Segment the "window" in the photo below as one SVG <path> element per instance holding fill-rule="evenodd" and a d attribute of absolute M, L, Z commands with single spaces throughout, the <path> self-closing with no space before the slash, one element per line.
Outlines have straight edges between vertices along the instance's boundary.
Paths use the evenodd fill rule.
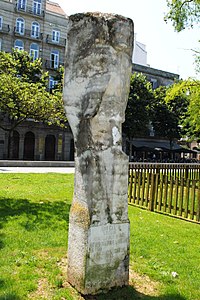
<path fill-rule="evenodd" d="M 51 60 L 50 58 L 51 62 L 51 68 L 55 68 L 54 69 L 58 68 L 59 64 L 59 51 L 55 50 L 54 49 L 51 53 Z"/>
<path fill-rule="evenodd" d="M 20 10 L 24 10 L 25 12 L 26 8 L 26 0 L 18 0 L 17 5 L 17 9 Z"/>
<path fill-rule="evenodd" d="M 39 47 L 36 43 L 32 43 L 30 47 L 30 56 L 34 59 L 32 60 L 36 60 L 39 56 Z"/>
<path fill-rule="evenodd" d="M 2 49 L 2 39 L 0 39 L 0 52 Z"/>
<path fill-rule="evenodd" d="M 40 31 L 40 27 L 39 23 L 35 22 L 33 22 L 32 25 L 31 36 L 37 38 L 39 38 Z"/>
<path fill-rule="evenodd" d="M 15 32 L 20 34 L 23 35 L 24 34 L 25 24 L 24 19 L 20 18 L 17 18 L 16 23 L 16 27 Z"/>
<path fill-rule="evenodd" d="M 34 0 L 33 3 L 33 13 L 36 15 L 40 15 L 41 13 L 41 0 Z"/>
<path fill-rule="evenodd" d="M 52 90 L 58 83 L 57 79 L 56 81 L 52 76 L 50 76 L 49 81 L 49 89 Z"/>
<path fill-rule="evenodd" d="M 158 86 L 157 80 L 152 78 L 151 77 L 150 81 L 153 89 L 156 89 Z"/>
<path fill-rule="evenodd" d="M 0 31 L 2 29 L 3 25 L 3 18 L 4 17 L 0 16 Z"/>
<path fill-rule="evenodd" d="M 24 50 L 24 45 L 23 41 L 19 40 L 16 40 L 14 46 L 14 48 L 20 50 Z"/>
<path fill-rule="evenodd" d="M 60 37 L 60 31 L 56 30 L 53 30 L 52 33 L 52 41 L 55 42 L 59 43 Z"/>

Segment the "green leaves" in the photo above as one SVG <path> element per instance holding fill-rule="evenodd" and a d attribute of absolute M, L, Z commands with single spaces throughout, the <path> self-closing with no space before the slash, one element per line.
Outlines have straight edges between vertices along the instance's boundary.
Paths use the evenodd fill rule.
<path fill-rule="evenodd" d="M 150 84 L 142 74 L 134 74 L 131 78 L 130 92 L 126 112 L 125 122 L 123 125 L 123 132 L 130 138 L 138 136 L 149 136 L 148 125 L 152 123 L 156 136 L 166 138 L 171 140 L 186 136 L 191 139 L 200 139 L 200 81 L 191 79 L 184 81 L 180 81 L 168 87 L 162 86 L 153 91 Z"/>
<path fill-rule="evenodd" d="M 148 130 L 147 128 L 149 123 L 149 117 L 151 106 L 153 99 L 153 93 L 151 85 L 143 74 L 136 74 L 136 73 L 131 76 L 131 80 L 129 97 L 125 114 L 125 121 L 123 125 L 123 132 L 130 138 L 134 137 L 138 135 L 140 136 L 146 134 Z"/>
<path fill-rule="evenodd" d="M 156 135 L 160 137 L 164 137 L 170 140 L 171 141 L 176 138 L 178 138 L 180 133 L 179 130 L 179 118 L 171 106 L 167 104 L 166 100 L 166 96 L 169 88 L 162 86 L 155 90 L 154 91 L 154 102 L 152 108 L 151 121 Z"/>
<path fill-rule="evenodd" d="M 164 18 L 167 23 L 168 20 L 172 21 L 172 24 L 176 31 L 179 32 L 183 30 L 187 27 L 189 27 L 193 28 L 194 24 L 198 24 L 200 17 L 200 1 L 198 0 L 167 0 L 167 6 L 169 7 L 169 11 Z"/>
<path fill-rule="evenodd" d="M 186 28 L 192 28 L 196 25 L 198 26 L 200 19 L 200 0 L 165 0 L 167 1 L 167 5 L 169 9 L 168 13 L 165 15 L 164 19 L 167 24 L 168 20 L 170 20 L 175 30 L 175 31 L 179 32 L 185 29 Z M 196 74 L 200 72 L 200 52 L 195 49 L 190 50 L 195 52 L 195 53 Z"/>
<path fill-rule="evenodd" d="M 189 127 L 187 130 L 187 134 L 192 138 L 199 139 L 200 137 L 200 81 L 194 81 L 192 84 L 190 81 L 190 91 L 188 97 L 189 98 L 188 115 L 183 124 L 185 125 L 189 125 Z M 185 85 L 188 85 L 188 81 L 187 84 Z"/>
<path fill-rule="evenodd" d="M 40 60 L 33 61 L 26 52 L 20 51 L 14 51 L 12 54 L 3 52 L 0 52 L 0 108 L 1 116 L 9 118 L 10 123 L 0 123 L 0 127 L 6 130 L 11 131 L 22 122 L 26 119 L 34 119 L 35 121 L 44 122 L 44 123 L 63 127 L 66 126 L 67 121 L 64 110 L 62 99 L 62 86 L 60 85 L 58 90 L 53 93 L 47 91 L 47 80 L 48 73 L 42 71 L 42 64 Z"/>
<path fill-rule="evenodd" d="M 182 130 L 182 134 L 190 139 L 198 139 L 200 136 L 200 81 L 198 80 L 189 79 L 184 81 L 180 81 L 169 88 L 165 99 L 166 103 L 170 106 L 172 110 L 176 115 L 179 119 L 179 125 L 181 125 Z"/>

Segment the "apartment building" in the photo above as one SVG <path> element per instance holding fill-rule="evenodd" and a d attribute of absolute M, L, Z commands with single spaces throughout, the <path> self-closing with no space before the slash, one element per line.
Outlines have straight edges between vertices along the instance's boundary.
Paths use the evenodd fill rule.
<path fill-rule="evenodd" d="M 41 58 L 44 70 L 49 71 L 49 87 L 52 88 L 55 83 L 54 77 L 59 66 L 64 64 L 64 59 L 67 31 L 68 19 L 65 13 L 57 3 L 46 0 L 0 0 L 0 51 L 11 52 L 13 48 L 27 51 L 34 59 Z M 73 141 L 72 134 L 69 128 L 65 130 L 51 126 L 47 126 L 29 121 L 28 121 L 17 127 L 14 133 L 15 146 L 13 150 L 12 159 L 40 160 L 68 160 L 73 159 Z M 0 130 L 0 159 L 7 159 L 8 136 L 5 131 Z"/>
<path fill-rule="evenodd" d="M 0 51 L 11 52 L 13 48 L 15 48 L 26 51 L 32 55 L 33 59 L 41 58 L 42 60 L 44 69 L 48 70 L 51 76 L 50 79 L 50 85 L 53 85 L 53 76 L 57 68 L 64 63 L 64 58 L 66 38 L 68 19 L 65 13 L 58 4 L 50 1 L 44 0 L 0 0 Z"/>
<path fill-rule="evenodd" d="M 141 73 L 145 75 L 147 79 L 151 84 L 153 89 L 155 89 L 159 87 L 160 86 L 167 86 L 172 85 L 175 81 L 179 79 L 179 75 L 174 73 L 161 70 L 153 68 L 147 65 L 142 65 L 137 63 L 133 63 L 132 70 L 133 73 Z"/>

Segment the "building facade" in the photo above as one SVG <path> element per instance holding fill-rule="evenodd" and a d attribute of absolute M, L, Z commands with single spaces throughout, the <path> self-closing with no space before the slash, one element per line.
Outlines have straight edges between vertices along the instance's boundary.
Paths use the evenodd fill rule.
<path fill-rule="evenodd" d="M 13 48 L 26 51 L 35 59 L 41 58 L 44 70 L 49 71 L 49 88 L 52 88 L 56 82 L 55 78 L 57 69 L 64 64 L 64 60 L 68 19 L 65 13 L 58 4 L 47 0 L 0 0 L 0 51 L 11 52 Z M 38 160 L 73 160 L 73 138 L 70 128 L 62 129 L 51 126 L 46 126 L 40 123 L 31 121 L 27 121 L 17 127 L 13 134 L 14 144 L 11 155 L 11 159 Z M 7 159 L 8 155 L 7 151 L 8 147 L 8 134 L 4 131 L 0 129 L 0 159 Z"/>
<path fill-rule="evenodd" d="M 49 71 L 50 77 L 50 84 L 52 87 L 55 72 L 58 67 L 64 64 L 64 58 L 65 50 L 68 19 L 61 7 L 56 3 L 45 0 L 0 0 L 0 51 L 11 52 L 13 48 L 27 51 L 34 59 L 41 58 L 45 70 Z"/>
<path fill-rule="evenodd" d="M 138 65 L 142 65 L 147 66 L 147 56 L 146 45 L 143 44 L 137 41 L 137 36 L 138 35 L 134 34 L 134 46 L 133 50 L 134 49 L 132 58 L 132 62 L 138 64 Z"/>
<path fill-rule="evenodd" d="M 172 85 L 175 81 L 179 79 L 179 75 L 174 73 L 169 72 L 153 68 L 147 65 L 142 65 L 134 63 L 133 62 L 133 67 L 132 69 L 133 73 L 140 73 L 144 74 L 149 82 L 151 82 L 153 90 L 159 87 L 160 86 L 167 86 Z"/>
<path fill-rule="evenodd" d="M 13 133 L 13 143 L 10 158 L 8 153 L 9 145 L 9 136 L 8 132 L 2 131 L 0 129 L 0 159 L 5 159 L 9 158 L 15 160 L 29 160 L 33 161 L 36 160 L 43 161 L 41 160 L 49 161 L 60 160 L 65 161 L 74 160 L 74 144 L 73 139 L 70 128 L 63 130 L 55 127 L 42 124 L 38 122 L 30 121 L 26 121 L 19 125 Z"/>

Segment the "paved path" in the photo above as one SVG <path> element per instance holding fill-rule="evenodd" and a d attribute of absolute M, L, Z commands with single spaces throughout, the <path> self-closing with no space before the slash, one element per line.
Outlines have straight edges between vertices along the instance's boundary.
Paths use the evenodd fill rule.
<path fill-rule="evenodd" d="M 74 167 L 5 167 L 1 166 L 0 169 L 0 173 L 51 173 L 49 172 L 58 173 L 74 173 Z"/>

